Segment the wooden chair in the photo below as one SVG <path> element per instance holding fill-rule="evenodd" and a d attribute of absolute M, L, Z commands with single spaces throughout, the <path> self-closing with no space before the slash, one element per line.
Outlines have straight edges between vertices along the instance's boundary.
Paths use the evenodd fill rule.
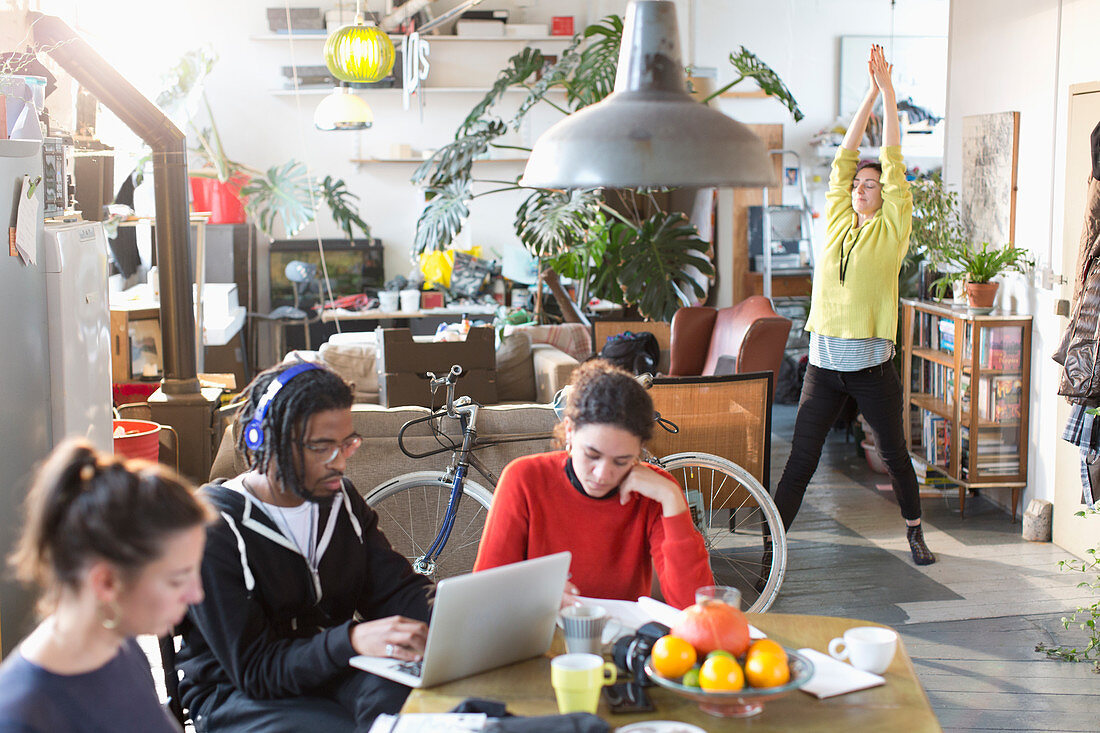
<path fill-rule="evenodd" d="M 692 451 L 710 453 L 727 459 L 742 467 L 770 491 L 770 448 L 772 381 L 769 371 L 724 376 L 696 377 L 661 377 L 655 379 L 650 390 L 657 412 L 677 425 L 680 431 L 673 435 L 658 427 L 648 447 L 653 454 L 661 456 Z M 723 506 L 730 506 L 735 497 L 723 501 Z"/>

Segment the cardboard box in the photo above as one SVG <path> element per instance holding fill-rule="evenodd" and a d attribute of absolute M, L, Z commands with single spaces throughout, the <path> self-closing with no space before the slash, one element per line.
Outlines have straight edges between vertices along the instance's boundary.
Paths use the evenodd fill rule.
<path fill-rule="evenodd" d="M 287 9 L 282 6 L 266 8 L 269 31 L 277 33 L 308 33 L 312 34 L 323 33 L 325 29 L 324 15 L 319 7 L 289 7 L 289 25 L 288 27 Z"/>
<path fill-rule="evenodd" d="M 463 371 L 456 388 L 456 396 L 467 395 L 483 405 L 497 402 L 496 381 L 495 340 L 493 329 L 489 327 L 471 328 L 464 342 L 419 342 L 414 340 L 409 329 L 381 329 L 379 340 L 379 357 L 376 361 L 379 377 L 379 400 L 385 406 L 411 405 L 432 406 L 432 397 L 426 372 L 433 372 L 439 376 L 446 374 L 454 364 L 462 365 Z M 435 407 L 444 405 L 445 394 L 440 393 L 435 396 Z"/>
<path fill-rule="evenodd" d="M 458 20 L 455 25 L 455 36 L 490 38 L 491 37 L 504 37 L 505 33 L 505 25 L 502 21 L 492 20 Z"/>

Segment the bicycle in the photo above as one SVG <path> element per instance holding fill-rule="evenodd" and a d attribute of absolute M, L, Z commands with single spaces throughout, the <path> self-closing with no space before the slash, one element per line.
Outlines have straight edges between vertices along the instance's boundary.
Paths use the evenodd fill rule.
<path fill-rule="evenodd" d="M 365 495 L 365 502 L 379 514 L 379 526 L 394 547 L 409 559 L 415 571 L 436 580 L 472 570 L 492 496 L 491 489 L 468 477 L 471 466 L 495 489 L 498 477 L 477 458 L 476 450 L 506 443 L 549 439 L 550 433 L 505 434 L 486 440 L 477 437 L 478 404 L 467 397 L 454 398 L 455 385 L 463 370 L 456 364 L 443 378 L 428 372 L 433 396 L 440 387 L 446 387 L 446 407 L 405 423 L 398 433 L 398 446 L 410 458 L 421 459 L 451 451 L 448 469 L 405 473 L 379 485 Z M 658 458 L 646 452 L 644 460 L 670 473 L 685 491 L 694 523 L 704 537 L 716 583 L 739 587 L 747 611 L 764 611 L 774 602 L 786 570 L 786 539 L 779 513 L 766 489 L 744 469 L 729 460 L 711 454 L 689 451 Z M 427 421 L 441 448 L 419 454 L 405 447 L 405 432 L 413 426 Z M 459 444 L 441 428 L 443 418 L 458 420 L 463 438 Z M 665 429 L 677 433 L 677 427 L 658 415 L 654 418 Z"/>

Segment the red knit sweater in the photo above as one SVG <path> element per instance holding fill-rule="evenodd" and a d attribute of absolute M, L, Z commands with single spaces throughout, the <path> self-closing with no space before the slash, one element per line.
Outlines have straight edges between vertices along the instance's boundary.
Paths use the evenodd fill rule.
<path fill-rule="evenodd" d="M 634 600 L 651 592 L 652 572 L 656 566 L 663 596 L 670 605 L 683 608 L 694 603 L 694 590 L 714 583 L 703 538 L 693 526 L 689 511 L 663 518 L 661 503 L 637 495 L 623 507 L 617 493 L 605 499 L 588 498 L 572 485 L 566 473 L 567 452 L 556 452 L 520 457 L 506 466 L 498 483 L 481 541 L 475 571 L 567 550 L 572 551 L 571 578 L 581 595 L 614 599 Z"/>

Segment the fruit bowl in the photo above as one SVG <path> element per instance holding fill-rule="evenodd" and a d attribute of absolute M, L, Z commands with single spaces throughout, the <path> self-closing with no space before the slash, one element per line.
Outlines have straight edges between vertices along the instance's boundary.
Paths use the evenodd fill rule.
<path fill-rule="evenodd" d="M 790 681 L 784 685 L 766 688 L 755 688 L 747 687 L 735 692 L 710 692 L 694 687 L 687 687 L 674 680 L 662 677 L 654 669 L 651 656 L 646 658 L 645 671 L 658 686 L 669 690 L 698 703 L 701 710 L 716 717 L 749 717 L 759 714 L 763 709 L 764 702 L 778 698 L 803 686 L 813 676 L 813 664 L 804 656 L 788 648 L 784 647 L 787 654 L 790 668 Z"/>

